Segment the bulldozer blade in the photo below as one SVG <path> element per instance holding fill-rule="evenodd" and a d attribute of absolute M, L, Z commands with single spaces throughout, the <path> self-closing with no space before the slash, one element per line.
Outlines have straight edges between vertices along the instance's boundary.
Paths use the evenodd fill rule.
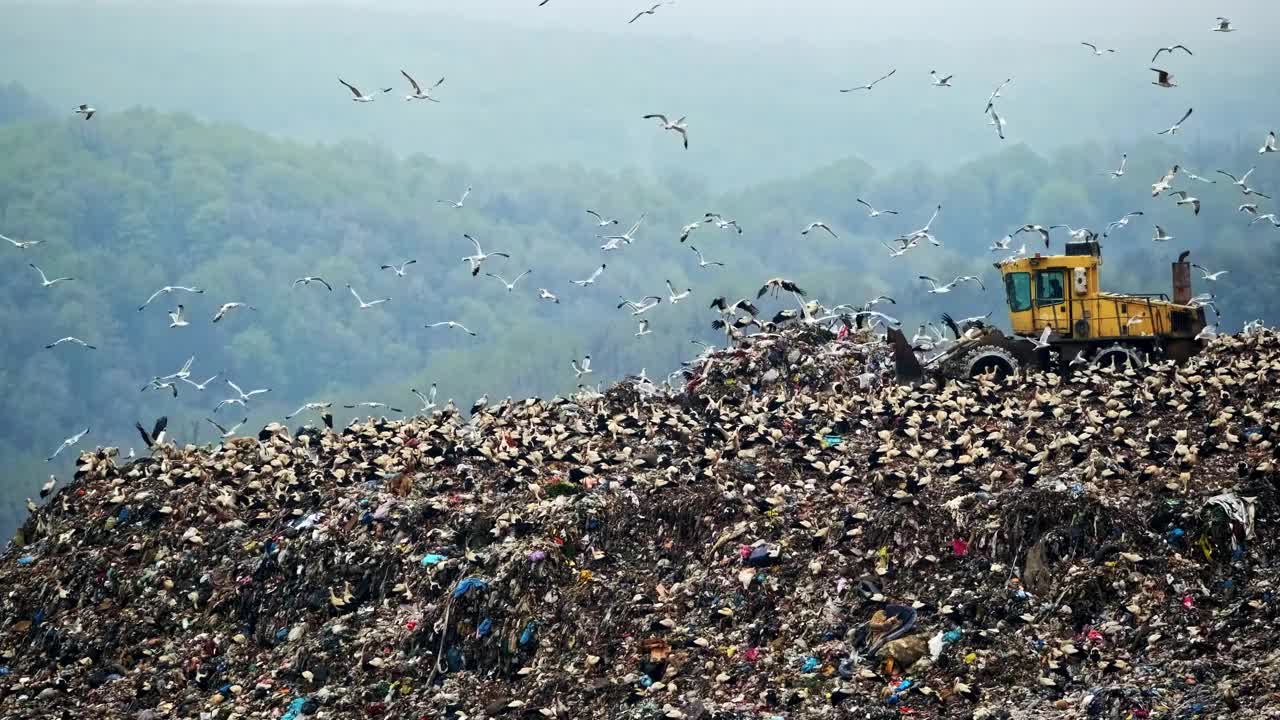
<path fill-rule="evenodd" d="M 914 383 L 923 379 L 924 369 L 912 350 L 910 344 L 901 330 L 890 327 L 887 331 L 887 338 L 892 346 L 895 364 L 896 378 L 899 383 Z"/>

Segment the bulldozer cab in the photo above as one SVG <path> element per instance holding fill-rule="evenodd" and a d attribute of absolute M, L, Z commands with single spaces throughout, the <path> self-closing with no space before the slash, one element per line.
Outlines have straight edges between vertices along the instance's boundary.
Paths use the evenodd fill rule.
<path fill-rule="evenodd" d="M 1011 329 L 1016 334 L 1026 336 L 1038 336 L 1046 326 L 1053 328 L 1054 334 L 1060 337 L 1088 336 L 1088 323 L 1078 323 L 1088 312 L 1081 302 L 1098 296 L 1098 269 L 1101 264 L 1101 256 L 1085 249 L 1083 253 L 1044 257 L 1039 254 L 999 265 L 1003 277 Z M 1079 243 L 1096 247 L 1098 243 Z"/>

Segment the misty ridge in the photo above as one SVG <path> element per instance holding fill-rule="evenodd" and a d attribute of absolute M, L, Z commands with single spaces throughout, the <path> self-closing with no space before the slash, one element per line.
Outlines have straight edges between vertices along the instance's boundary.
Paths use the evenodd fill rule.
<path fill-rule="evenodd" d="M 699 350 L 689 341 L 723 342 L 706 307 L 712 297 L 752 295 L 767 277 L 789 276 L 829 305 L 889 294 L 908 329 L 946 312 L 1002 318 L 999 290 L 929 296 L 916 276 L 994 275 L 990 245 L 1026 222 L 1102 228 L 1133 210 L 1145 214 L 1104 242 L 1103 288 L 1167 293 L 1169 261 L 1184 249 L 1205 266 L 1230 272 L 1214 285 L 1226 330 L 1254 318 L 1275 321 L 1276 228 L 1237 210 L 1246 201 L 1272 213 L 1271 199 L 1245 198 L 1217 169 L 1239 175 L 1257 164 L 1249 183 L 1267 194 L 1280 190 L 1277 157 L 1256 152 L 1280 113 L 1267 76 L 1278 53 L 1266 37 L 1280 15 L 1273 7 L 1234 12 L 1238 33 L 1212 34 L 1210 11 L 1158 19 L 1093 1 L 1057 11 L 999 2 L 980 12 L 942 4 L 833 11 L 824 3 L 682 2 L 629 26 L 630 3 L 502 1 L 476 6 L 390 3 L 296 4 L 12 3 L 0 34 L 0 234 L 45 241 L 24 253 L 0 246 L 0 327 L 5 330 L 0 456 L 7 464 L 0 529 L 9 532 L 25 515 L 23 502 L 49 474 L 70 475 L 72 457 L 43 462 L 61 438 L 92 424 L 86 444 L 142 448 L 132 424 L 166 414 L 178 442 L 215 442 L 208 418 L 252 428 L 318 399 L 334 401 L 338 424 L 363 413 L 339 406 L 376 399 L 413 413 L 419 406 L 408 390 L 438 383 L 441 399 L 566 394 L 578 385 L 569 361 L 592 354 L 592 386 L 641 371 L 659 380 Z M 1150 187 L 1174 163 L 1215 183 L 1178 182 L 1204 200 L 1199 216 L 1150 193 Z M 890 259 L 882 243 L 923 224 L 938 203 L 941 246 Z M 649 313 L 653 334 L 643 337 L 618 299 L 667 294 L 665 280 L 693 296 Z M 139 313 L 137 305 L 166 283 L 199 285 L 206 293 L 183 300 L 193 327 L 169 328 L 170 297 Z M 193 378 L 219 375 L 216 391 L 181 387 L 178 398 L 139 388 L 196 356 Z M 513 293 L 459 261 L 473 250 L 463 234 L 511 254 L 484 267 L 507 278 L 532 269 Z M 644 215 L 637 242 L 606 255 L 588 207 L 627 227 Z M 228 380 L 272 390 L 246 407 L 214 411 Z M 739 221 L 743 234 L 702 227 L 680 244 L 680 229 L 709 211 Z M 689 148 L 642 115 L 688 116 Z M 1001 141 L 982 108 L 994 88 L 1011 77 L 998 102 L 1007 140 Z M 401 68 L 428 86 L 440 103 L 409 103 Z M 365 89 L 393 87 L 374 103 L 354 104 L 338 77 Z M 43 290 L 28 263 L 78 280 Z M 63 335 L 84 336 L 97 350 L 42 349 Z M 258 308 L 208 323 L 220 304 L 234 299 Z M 464 322 L 478 337 L 423 327 L 448 318 Z M 367 298 L 392 297 L 385 306 L 359 311 L 345 284 Z M 1151 65 L 1173 71 L 1178 88 L 1154 87 Z M 1157 137 L 1190 106 L 1196 111 L 1176 136 Z M 603 262 L 609 265 L 593 288 L 571 286 Z M 1156 48 L 1177 43 L 1195 52 L 1149 60 Z M 855 197 L 901 214 L 869 219 Z M 334 290 L 290 284 L 310 274 L 327 277 Z M 894 75 L 868 92 L 839 93 L 892 71 Z M 442 205 L 469 186 L 475 189 L 462 209 Z M 799 232 L 820 219 L 839 237 Z M 86 123 L 70 111 L 91 102 L 99 113 Z M 416 258 L 402 278 L 379 267 Z M 934 70 L 954 77 L 948 89 L 929 85 Z M 701 268 L 691 246 L 726 266 Z M 558 305 L 536 300 L 542 286 L 559 296 Z M 1155 223 L 1176 239 L 1151 243 Z M 1119 51 L 1095 57 L 1082 41 Z M 1108 175 L 1127 153 L 1125 176 Z M 795 304 L 768 300 L 769 313 Z"/>

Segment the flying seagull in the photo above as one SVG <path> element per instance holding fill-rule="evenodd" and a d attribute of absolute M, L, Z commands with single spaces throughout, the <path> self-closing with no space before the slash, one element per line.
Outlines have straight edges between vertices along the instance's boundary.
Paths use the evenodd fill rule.
<path fill-rule="evenodd" d="M 345 408 L 350 409 L 365 407 L 372 409 L 385 408 L 393 412 L 400 413 L 404 411 L 399 408 L 393 407 L 385 403 L 373 401 L 365 401 L 342 406 Z"/>
<path fill-rule="evenodd" d="M 251 310 L 256 311 L 256 307 L 242 302 L 227 302 L 220 306 L 220 307 L 213 317 L 211 322 L 216 323 L 220 321 L 231 311 L 241 308 L 245 308 Z"/>
<path fill-rule="evenodd" d="M 603 240 L 614 241 L 614 246 L 616 249 L 616 243 L 621 242 L 629 245 L 636 240 L 635 236 L 645 219 L 647 214 L 642 214 L 638 220 L 632 225 L 628 231 L 620 235 L 602 236 Z"/>
<path fill-rule="evenodd" d="M 584 376 L 592 373 L 591 364 L 591 355 L 586 355 L 580 364 L 576 359 L 571 360 L 571 365 L 575 373 L 576 378 L 580 378 Z"/>
<path fill-rule="evenodd" d="M 0 234 L 0 238 L 8 242 L 18 249 L 23 250 L 40 244 L 44 242 L 43 240 L 25 241 L 18 241 Z"/>
<path fill-rule="evenodd" d="M 1230 273 L 1227 269 L 1215 272 L 1211 272 L 1202 266 L 1193 263 L 1191 266 L 1201 271 L 1203 280 L 1213 282 L 1218 280 L 1222 275 Z"/>
<path fill-rule="evenodd" d="M 1198 175 L 1188 170 L 1184 171 L 1189 180 L 1197 181 L 1208 184 L 1216 184 L 1216 180 L 1209 179 Z"/>
<path fill-rule="evenodd" d="M 1104 50 L 1100 49 L 1094 44 L 1087 42 L 1081 42 L 1082 45 L 1090 48 L 1095 56 L 1101 56 L 1107 53 L 1115 53 L 1117 50 L 1108 48 Z"/>
<path fill-rule="evenodd" d="M 356 299 L 359 305 L 359 309 L 363 310 L 368 309 L 383 303 L 389 302 L 391 298 L 383 298 L 375 300 L 369 302 L 365 302 L 350 284 L 345 285 L 351 293 Z"/>
<path fill-rule="evenodd" d="M 588 209 L 586 213 L 596 218 L 598 227 L 606 227 L 610 225 L 614 225 L 620 222 L 616 219 L 606 219 L 596 211 Z"/>
<path fill-rule="evenodd" d="M 305 404 L 296 410 L 289 414 L 284 416 L 284 420 L 289 420 L 307 410 L 321 412 L 328 410 L 332 406 L 332 402 L 311 402 Z"/>
<path fill-rule="evenodd" d="M 781 291 L 786 291 L 802 297 L 806 296 L 806 291 L 792 281 L 784 278 L 776 277 L 767 281 L 759 290 L 757 294 L 757 298 L 763 297 L 767 293 L 772 292 L 775 296 Z"/>
<path fill-rule="evenodd" d="M 228 379 L 224 382 L 236 392 L 240 400 L 247 402 L 257 395 L 270 392 L 270 388 L 265 388 L 252 390 L 246 393 L 236 384 Z"/>
<path fill-rule="evenodd" d="M 857 203 L 865 206 L 868 210 L 867 217 L 874 218 L 886 214 L 898 215 L 900 212 L 893 210 L 879 210 L 861 198 L 856 198 Z"/>
<path fill-rule="evenodd" d="M 1109 175 L 1113 178 L 1119 178 L 1126 174 L 1127 157 L 1127 153 L 1122 155 L 1122 160 L 1119 167 L 1115 170 L 1104 173 Z"/>
<path fill-rule="evenodd" d="M 936 246 L 941 246 L 941 244 L 932 234 L 931 230 L 932 224 L 940 214 L 941 204 L 935 206 L 935 211 L 926 225 L 904 237 L 897 239 L 908 244 L 913 240 L 926 239 L 932 244 Z"/>
<path fill-rule="evenodd" d="M 686 241 L 692 232 L 705 224 L 703 221 L 697 221 L 683 226 L 681 230 L 680 242 L 682 243 Z"/>
<path fill-rule="evenodd" d="M 243 424 L 247 422 L 247 416 L 238 423 L 229 428 L 227 428 L 218 423 L 214 420 L 209 418 L 205 418 L 207 422 L 208 422 L 218 429 L 221 433 L 221 438 L 226 439 L 232 437 Z"/>
<path fill-rule="evenodd" d="M 690 296 L 692 292 L 692 288 L 688 288 L 678 294 L 669 280 L 665 280 L 669 291 L 669 302 L 673 305 Z"/>
<path fill-rule="evenodd" d="M 539 299 L 551 301 L 556 304 L 560 303 L 558 297 L 545 288 L 538 288 L 539 295 Z"/>
<path fill-rule="evenodd" d="M 1247 180 L 1256 168 L 1252 166 L 1244 175 L 1239 178 L 1225 171 L 1219 169 L 1216 172 L 1229 178 L 1233 181 L 1233 185 L 1240 187 L 1245 196 L 1254 195 L 1270 199 L 1270 197 L 1251 188 L 1247 184 Z"/>
<path fill-rule="evenodd" d="M 1002 97 L 1001 92 L 1012 80 L 1012 78 L 1008 78 L 997 87 L 989 97 L 983 112 L 988 114 L 993 108 L 996 99 Z"/>
<path fill-rule="evenodd" d="M 429 390 L 429 394 L 425 395 L 414 388 L 410 391 L 418 398 L 422 405 L 418 412 L 425 413 L 436 407 L 437 385 L 433 382 Z"/>
<path fill-rule="evenodd" d="M 816 221 L 810 223 L 806 228 L 801 231 L 801 235 L 807 235 L 812 231 L 816 229 L 821 229 L 826 231 L 834 238 L 838 239 L 838 235 L 823 221 Z"/>
<path fill-rule="evenodd" d="M 1153 242 L 1167 242 L 1175 239 L 1175 237 L 1167 234 L 1161 226 L 1155 224 L 1152 238 Z"/>
<path fill-rule="evenodd" d="M 636 337 L 642 337 L 653 333 L 649 328 L 650 322 L 648 319 L 641 318 L 639 321 L 639 326 L 637 332 L 633 335 Z"/>
<path fill-rule="evenodd" d="M 1142 216 L 1144 211 L 1135 211 L 1126 214 L 1119 219 L 1109 223 L 1104 230 L 1104 237 L 1108 237 L 1110 232 L 1115 229 L 1123 228 L 1128 225 L 1130 217 Z"/>
<path fill-rule="evenodd" d="M 500 275 L 491 273 L 486 273 L 487 276 L 497 279 L 505 286 L 508 292 L 514 291 L 517 283 L 526 275 L 532 272 L 532 269 L 528 269 L 514 278 L 512 281 L 508 282 Z"/>
<path fill-rule="evenodd" d="M 221 375 L 221 373 L 212 376 L 202 382 L 198 383 L 191 380 L 187 377 L 181 377 L 180 379 L 193 387 L 198 391 L 201 392 L 205 391 L 210 383 L 215 379 Z"/>
<path fill-rule="evenodd" d="M 580 287 L 585 287 L 593 285 L 606 268 L 607 264 L 601 264 L 586 280 L 572 280 L 571 283 Z"/>
<path fill-rule="evenodd" d="M 296 279 L 290 287 L 295 287 L 300 284 L 304 285 L 308 285 L 314 282 L 323 285 L 327 290 L 332 291 L 332 287 L 324 278 L 317 276 L 309 276 Z"/>
<path fill-rule="evenodd" d="M 1003 117 L 999 115 L 994 106 L 989 108 L 988 112 L 990 119 L 989 124 L 994 126 L 996 128 L 999 139 L 1004 140 L 1005 136 L 1003 130 L 1007 122 Z"/>
<path fill-rule="evenodd" d="M 630 20 L 629 19 L 628 24 L 633 23 L 641 17 L 647 15 L 655 15 L 657 10 L 663 6 L 672 3 L 668 2 L 663 2 L 652 5 L 649 9 L 640 11 Z"/>
<path fill-rule="evenodd" d="M 1259 154 L 1264 154 L 1278 151 L 1276 136 L 1275 131 L 1270 131 L 1263 145 L 1259 150 Z"/>
<path fill-rule="evenodd" d="M 717 266 L 724 267 L 724 263 L 716 261 L 707 261 L 701 251 L 697 247 L 689 246 L 698 256 L 699 260 L 699 268 L 705 268 L 711 266 Z"/>
<path fill-rule="evenodd" d="M 56 449 L 52 455 L 47 458 L 46 462 L 50 462 L 54 459 L 64 450 L 70 448 L 76 444 L 89 432 L 90 428 L 86 427 L 84 430 L 62 441 L 61 445 Z"/>
<path fill-rule="evenodd" d="M 353 95 L 353 101 L 355 102 L 364 103 L 373 102 L 376 96 L 363 94 L 359 89 L 338 77 L 339 82 L 350 90 Z M 383 93 L 391 92 L 392 88 L 381 89 Z"/>
<path fill-rule="evenodd" d="M 632 310 L 632 314 L 637 316 L 644 313 L 660 304 L 663 298 L 657 296 L 646 296 L 637 302 L 632 302 L 624 297 L 620 297 L 621 301 L 617 306 L 617 310 L 626 307 Z"/>
<path fill-rule="evenodd" d="M 176 383 L 171 381 L 165 381 L 159 378 L 154 378 L 141 388 L 140 391 L 145 391 L 149 389 L 164 390 L 170 390 L 173 397 L 177 398 L 178 392 Z"/>
<path fill-rule="evenodd" d="M 1158 182 L 1152 185 L 1152 197 L 1155 197 L 1170 189 L 1172 183 L 1181 169 L 1179 165 L 1174 164 Z"/>
<path fill-rule="evenodd" d="M 1177 84 L 1172 81 L 1173 77 L 1168 71 L 1156 68 L 1150 68 L 1150 70 L 1157 73 L 1157 79 L 1150 83 L 1165 88 L 1177 87 Z"/>
<path fill-rule="evenodd" d="M 720 214 L 707 212 L 705 216 L 705 223 L 710 224 L 714 224 L 717 228 L 722 230 L 734 228 L 738 234 L 742 234 L 743 230 L 736 220 L 725 220 Z"/>
<path fill-rule="evenodd" d="M 1014 236 L 1023 232 L 1034 232 L 1040 234 L 1046 247 L 1049 247 L 1050 241 L 1050 231 L 1043 226 L 1036 224 L 1024 224 L 1013 233 Z"/>
<path fill-rule="evenodd" d="M 1051 348 L 1051 345 L 1048 341 L 1053 332 L 1053 328 L 1047 324 L 1038 339 L 1035 340 L 1035 345 L 1034 349 L 1038 350 Z"/>
<path fill-rule="evenodd" d="M 460 329 L 472 336 L 478 335 L 465 326 L 455 321 L 449 320 L 429 324 L 424 327 L 429 328 L 434 328 L 443 326 L 449 329 Z"/>
<path fill-rule="evenodd" d="M 138 310 L 141 311 L 159 296 L 162 294 L 170 294 L 178 291 L 195 294 L 202 294 L 205 292 L 203 288 L 176 286 L 166 286 L 153 293 L 143 305 L 139 306 Z"/>
<path fill-rule="evenodd" d="M 1257 215 L 1258 211 L 1258 204 L 1254 203 L 1246 203 L 1238 206 L 1237 211 L 1247 213 L 1253 215 Z"/>
<path fill-rule="evenodd" d="M 405 273 L 407 266 L 417 263 L 416 259 L 412 259 L 403 262 L 399 265 L 389 264 L 385 264 L 379 267 L 383 270 L 391 269 L 397 277 L 405 277 Z"/>
<path fill-rule="evenodd" d="M 679 120 L 672 122 L 663 114 L 650 114 L 645 116 L 641 119 L 659 119 L 662 130 L 669 131 L 678 133 L 682 136 L 684 149 L 688 149 L 688 141 L 686 117 L 682 116 Z"/>
<path fill-rule="evenodd" d="M 75 114 L 83 115 L 86 121 L 90 119 L 96 113 L 96 109 L 87 104 L 79 104 L 74 110 Z"/>
<path fill-rule="evenodd" d="M 948 75 L 944 77 L 940 77 L 935 70 L 931 70 L 930 75 L 932 79 L 932 85 L 939 87 L 951 87 L 950 82 L 954 75 Z"/>
<path fill-rule="evenodd" d="M 1163 53 L 1168 53 L 1172 54 L 1174 50 L 1180 49 L 1189 55 L 1193 54 L 1188 48 L 1183 45 L 1179 44 L 1171 46 L 1158 48 L 1150 61 L 1153 62 Z"/>
<path fill-rule="evenodd" d="M 965 282 L 976 282 L 985 292 L 985 286 L 980 279 L 974 276 L 958 276 L 950 282 L 944 285 L 939 285 L 937 280 L 929 276 L 922 275 L 918 278 L 929 282 L 932 288 L 927 292 L 930 294 L 943 294 L 948 293 L 958 285 Z"/>
<path fill-rule="evenodd" d="M 1193 207 L 1193 215 L 1199 215 L 1201 203 L 1199 199 L 1191 196 L 1185 191 L 1176 191 L 1170 194 L 1178 197 L 1180 199 L 1175 204 L 1179 206 L 1189 205 Z"/>
<path fill-rule="evenodd" d="M 171 328 L 177 328 L 189 326 L 189 321 L 186 320 L 184 316 L 184 306 L 180 303 L 174 311 L 170 312 L 169 315 L 171 322 L 169 326 Z"/>
<path fill-rule="evenodd" d="M 1217 23 L 1211 30 L 1215 32 L 1232 32 L 1236 29 L 1231 27 L 1231 21 L 1225 17 L 1216 17 Z"/>
<path fill-rule="evenodd" d="M 65 343 L 71 343 L 79 345 L 90 350 L 97 350 L 96 346 L 87 343 L 79 338 L 68 336 L 59 339 L 50 344 L 46 345 L 44 349 L 52 349 Z"/>
<path fill-rule="evenodd" d="M 472 191 L 472 186 L 468 185 L 464 191 L 460 199 L 456 201 L 444 200 L 436 200 L 437 204 L 446 204 L 456 209 L 460 209 L 463 207 L 466 200 Z"/>
<path fill-rule="evenodd" d="M 34 264 L 29 264 L 29 266 L 37 271 L 41 277 L 41 287 L 46 288 L 50 287 L 60 282 L 71 281 L 76 279 L 73 277 L 58 277 L 51 280 L 47 277 L 43 270 Z"/>
<path fill-rule="evenodd" d="M 869 84 L 840 90 L 841 93 L 846 93 L 861 90 L 871 91 L 875 85 L 892 76 L 896 73 L 896 68 L 889 71 L 889 72 Z"/>
<path fill-rule="evenodd" d="M 1156 133 L 1158 135 L 1166 135 L 1164 134 L 1176 135 L 1182 124 L 1186 120 L 1190 117 L 1193 111 L 1193 108 L 1189 108 L 1179 121 L 1169 128 L 1163 131 Z"/>
<path fill-rule="evenodd" d="M 140 422 L 135 422 L 135 427 L 139 433 L 146 447 L 151 448 L 156 445 L 162 445 L 164 440 L 165 430 L 167 426 L 168 420 L 167 416 L 162 416 L 155 421 L 151 432 L 144 428 Z"/>
<path fill-rule="evenodd" d="M 464 237 L 472 243 L 476 251 L 476 255 L 465 256 L 461 260 L 470 264 L 471 268 L 471 275 L 474 277 L 478 275 L 483 263 L 490 258 L 496 256 L 510 259 L 510 254 L 503 252 L 497 252 L 485 253 L 476 239 L 469 235 L 464 233 Z"/>
<path fill-rule="evenodd" d="M 400 73 L 408 80 L 412 87 L 413 93 L 405 97 L 405 101 L 420 100 L 425 100 L 433 102 L 441 102 L 430 95 L 431 91 L 437 88 L 444 82 L 445 78 L 441 77 L 439 81 L 424 92 L 415 79 L 402 69 Z"/>

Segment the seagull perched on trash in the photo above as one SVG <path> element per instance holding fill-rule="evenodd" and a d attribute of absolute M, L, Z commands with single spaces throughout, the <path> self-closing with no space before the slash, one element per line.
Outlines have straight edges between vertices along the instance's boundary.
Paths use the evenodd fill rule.
<path fill-rule="evenodd" d="M 1115 53 L 1117 50 L 1108 48 L 1104 50 L 1100 49 L 1094 44 L 1087 42 L 1081 42 L 1082 45 L 1090 48 L 1095 56 L 1101 56 L 1107 53 Z"/>
<path fill-rule="evenodd" d="M 1192 207 L 1194 211 L 1193 214 L 1198 216 L 1201 204 L 1199 199 L 1191 196 L 1185 191 L 1176 191 L 1170 194 L 1179 197 L 1179 199 L 1176 203 L 1176 205 L 1181 206 L 1188 205 Z"/>
<path fill-rule="evenodd" d="M 812 231 L 816 229 L 820 229 L 824 230 L 834 238 L 838 239 L 839 236 L 823 221 L 816 221 L 810 223 L 806 228 L 801 231 L 801 235 L 807 235 Z"/>
<path fill-rule="evenodd" d="M 39 495 L 42 498 L 48 497 L 52 492 L 57 483 L 55 475 L 50 475 L 48 481 L 42 485 Z"/>
<path fill-rule="evenodd" d="M 350 292 L 355 298 L 359 305 L 359 309 L 364 310 L 369 309 L 381 304 L 389 302 L 392 299 L 388 297 L 366 302 L 365 302 L 354 288 L 349 283 L 346 286 Z"/>
<path fill-rule="evenodd" d="M 1172 135 L 1176 135 L 1182 124 L 1184 122 L 1190 117 L 1193 112 L 1193 108 L 1189 108 L 1179 121 L 1167 129 L 1156 133 L 1158 135 L 1163 135 L 1167 134 Z"/>
<path fill-rule="evenodd" d="M 202 294 L 205 292 L 203 288 L 178 286 L 165 286 L 153 293 L 143 305 L 139 306 L 138 310 L 141 311 L 162 294 L 170 294 L 178 291 L 195 294 Z"/>
<path fill-rule="evenodd" d="M 716 261 L 707 261 L 701 251 L 697 248 L 693 246 L 689 247 L 698 255 L 699 263 L 699 268 L 705 268 L 711 266 L 717 266 L 724 267 L 724 263 Z"/>
<path fill-rule="evenodd" d="M 684 149 L 688 150 L 688 139 L 686 117 L 684 116 L 674 122 L 669 121 L 666 115 L 662 114 L 650 114 L 645 116 L 641 119 L 658 119 L 663 130 L 679 133 L 682 137 Z"/>
<path fill-rule="evenodd" d="M 318 283 L 324 286 L 328 291 L 332 292 L 332 287 L 324 278 L 317 276 L 308 276 L 306 277 L 301 277 L 294 281 L 291 287 L 295 287 L 299 285 L 309 285 L 313 283 Z"/>
<path fill-rule="evenodd" d="M 1172 54 L 1174 50 L 1182 50 L 1188 55 L 1193 55 L 1192 51 L 1183 45 L 1179 44 L 1171 46 L 1158 48 L 1150 61 L 1153 62 L 1163 53 L 1168 53 Z"/>
<path fill-rule="evenodd" d="M 929 276 L 922 275 L 918 278 L 929 282 L 932 288 L 927 292 L 930 294 L 943 294 L 951 292 L 958 285 L 965 282 L 976 282 L 985 292 L 985 286 L 980 279 L 974 276 L 958 276 L 950 282 L 944 285 L 939 285 L 937 280 Z"/>
<path fill-rule="evenodd" d="M 79 345 L 90 350 L 97 350 L 96 346 L 90 344 L 78 338 L 69 336 L 59 339 L 45 346 L 45 349 L 52 349 L 65 343 L 71 343 Z"/>
<path fill-rule="evenodd" d="M 366 103 L 373 102 L 376 96 L 363 94 L 358 88 L 338 77 L 339 82 L 350 90 L 353 95 L 353 102 Z M 380 90 L 384 93 L 391 92 L 393 88 L 387 88 Z"/>
<path fill-rule="evenodd" d="M 877 209 L 861 198 L 856 198 L 856 202 L 868 208 L 867 217 L 872 218 L 887 214 L 894 215 L 898 215 L 900 212 L 893 210 L 881 210 Z"/>
<path fill-rule="evenodd" d="M 88 426 L 84 430 L 63 440 L 60 446 L 54 451 L 52 455 L 47 458 L 46 462 L 50 462 L 58 456 L 62 451 L 70 448 L 75 445 L 91 430 Z"/>
<path fill-rule="evenodd" d="M 16 248 L 20 250 L 24 250 L 40 244 L 44 242 L 43 240 L 23 241 L 16 240 L 0 234 L 0 238 L 10 243 Z"/>
<path fill-rule="evenodd" d="M 405 97 L 405 101 L 420 100 L 425 100 L 433 102 L 441 102 L 430 95 L 431 91 L 437 88 L 446 80 L 442 76 L 439 81 L 424 92 L 415 79 L 402 69 L 401 73 L 409 82 L 412 86 L 413 92 Z"/>
<path fill-rule="evenodd" d="M 576 378 L 580 378 L 593 372 L 590 366 L 591 364 L 591 357 L 589 354 L 584 357 L 580 365 L 576 359 L 571 360 L 571 365 L 575 373 Z"/>
<path fill-rule="evenodd" d="M 51 280 L 47 277 L 43 270 L 34 264 L 29 264 L 29 266 L 37 271 L 41 278 L 41 288 L 48 288 L 61 282 L 72 281 L 76 279 L 70 276 L 58 277 Z"/>
<path fill-rule="evenodd" d="M 589 277 L 583 280 L 571 280 L 570 283 L 581 287 L 586 287 L 595 284 L 596 281 L 607 267 L 607 264 L 601 264 Z"/>
<path fill-rule="evenodd" d="M 403 262 L 399 265 L 389 264 L 380 265 L 381 270 L 391 269 L 397 277 L 406 277 L 406 269 L 409 265 L 416 264 L 416 259 L 411 259 Z"/>
<path fill-rule="evenodd" d="M 460 329 L 472 336 L 476 336 L 477 334 L 458 322 L 450 320 L 425 325 L 426 328 L 446 327 L 448 329 Z"/>
<path fill-rule="evenodd" d="M 1170 88 L 1177 87 L 1177 84 L 1172 81 L 1173 77 L 1168 71 L 1151 67 L 1150 70 L 1157 73 L 1157 79 L 1150 83 L 1165 88 Z"/>
<path fill-rule="evenodd" d="M 532 269 L 528 269 L 514 278 L 512 281 L 508 282 L 500 274 L 486 273 L 486 276 L 492 277 L 499 280 L 506 288 L 508 292 L 513 292 L 520 279 L 532 272 Z"/>
<path fill-rule="evenodd" d="M 861 90 L 871 91 L 879 82 L 887 79 L 896 73 L 896 68 L 889 71 L 889 72 L 869 84 L 840 90 L 841 93 L 846 93 Z"/>
<path fill-rule="evenodd" d="M 245 308 L 249 310 L 256 311 L 256 307 L 242 302 L 227 302 L 220 306 L 220 307 L 213 317 L 211 322 L 216 323 L 220 321 L 231 311 L 241 308 Z"/>
<path fill-rule="evenodd" d="M 471 268 L 471 273 L 473 277 L 478 275 L 483 264 L 487 260 L 492 257 L 497 257 L 510 258 L 509 254 L 505 252 L 493 251 L 495 252 L 485 253 L 476 239 L 468 234 L 464 233 L 464 237 L 472 243 L 476 251 L 476 255 L 465 256 L 461 260 L 470 264 Z"/>
<path fill-rule="evenodd" d="M 954 75 L 948 75 L 941 78 L 935 70 L 931 70 L 930 73 L 933 85 L 939 87 L 951 87 L 950 82 Z"/>

